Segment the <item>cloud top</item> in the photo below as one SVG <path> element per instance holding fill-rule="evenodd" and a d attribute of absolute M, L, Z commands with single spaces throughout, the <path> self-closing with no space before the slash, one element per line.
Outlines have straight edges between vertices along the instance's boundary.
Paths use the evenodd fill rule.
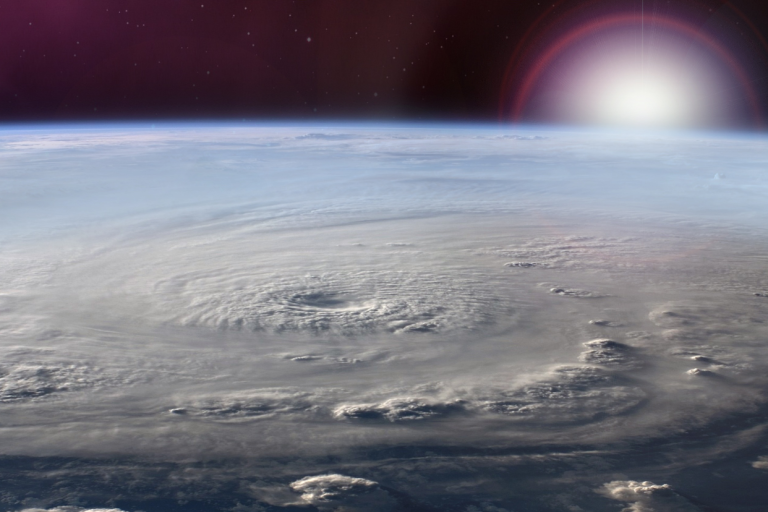
<path fill-rule="evenodd" d="M 668 484 L 658 484 L 648 481 L 639 482 L 631 480 L 625 481 L 614 481 L 606 483 L 598 492 L 611 499 L 629 503 L 628 507 L 623 512 L 696 512 L 701 510 L 686 499 L 673 490 Z"/>

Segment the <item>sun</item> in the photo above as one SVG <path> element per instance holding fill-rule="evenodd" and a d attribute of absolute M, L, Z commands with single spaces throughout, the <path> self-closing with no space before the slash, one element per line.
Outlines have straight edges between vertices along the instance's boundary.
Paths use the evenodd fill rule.
<path fill-rule="evenodd" d="M 500 118 L 519 122 L 536 122 L 619 127 L 680 128 L 702 127 L 749 123 L 756 127 L 763 125 L 758 94 L 745 68 L 735 54 L 720 40 L 696 24 L 670 15 L 617 12 L 603 16 L 591 16 L 575 23 L 568 22 L 563 29 L 557 24 L 527 45 L 519 45 L 505 76 L 500 103 Z"/>
<path fill-rule="evenodd" d="M 623 74 L 608 80 L 598 88 L 592 99 L 597 116 L 597 121 L 602 124 L 634 126 L 672 126 L 684 123 L 690 116 L 692 108 L 691 95 L 685 93 L 687 87 L 681 84 L 680 77 L 646 73 L 636 73 L 634 74 Z"/>

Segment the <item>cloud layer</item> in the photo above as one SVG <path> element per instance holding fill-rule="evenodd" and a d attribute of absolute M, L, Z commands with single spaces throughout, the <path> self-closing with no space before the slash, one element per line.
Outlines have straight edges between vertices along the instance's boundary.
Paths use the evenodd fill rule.
<path fill-rule="evenodd" d="M 763 476 L 768 416 L 768 324 L 765 219 L 764 141 L 709 138 L 634 138 L 613 134 L 499 132 L 477 128 L 276 127 L 248 128 L 169 127 L 149 133 L 139 130 L 0 132 L 0 213 L 12 221 L 0 227 L 0 429 L 4 444 L 0 474 L 10 484 L 0 497 L 0 511 L 95 512 L 82 504 L 157 512 L 165 507 L 204 506 L 239 512 L 313 507 L 318 510 L 492 512 L 535 510 L 666 512 L 698 510 L 688 496 L 722 509 L 721 498 L 743 483 L 744 510 L 763 500 L 750 479 Z M 728 165 L 728 180 L 710 179 Z"/>

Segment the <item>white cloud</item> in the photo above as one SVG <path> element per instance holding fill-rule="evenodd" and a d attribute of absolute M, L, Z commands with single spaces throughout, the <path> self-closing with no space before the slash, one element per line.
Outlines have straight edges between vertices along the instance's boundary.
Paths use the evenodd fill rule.
<path fill-rule="evenodd" d="M 290 484 L 290 487 L 295 491 L 301 493 L 301 497 L 306 501 L 312 503 L 320 503 L 341 498 L 345 495 L 363 493 L 372 490 L 379 485 L 375 482 L 367 479 L 351 477 L 337 474 L 330 474 L 326 475 L 311 476 L 300 479 Z"/>
<path fill-rule="evenodd" d="M 383 512 L 391 510 L 396 505 L 396 501 L 384 490 L 380 488 L 377 482 L 365 479 L 336 474 L 317 475 L 303 478 L 290 484 L 292 490 L 301 494 L 302 501 L 316 506 L 322 510 L 335 510 L 368 512 Z"/>
<path fill-rule="evenodd" d="M 587 422 L 599 416 L 622 414 L 642 403 L 646 398 L 646 393 L 639 387 L 625 385 L 614 376 L 592 366 L 563 366 L 554 369 L 537 380 L 517 389 L 500 390 L 479 397 L 480 407 L 490 412 L 505 414 L 517 420 L 556 424 Z"/>
<path fill-rule="evenodd" d="M 605 484 L 597 492 L 609 498 L 619 501 L 627 502 L 629 505 L 624 512 L 696 512 L 700 510 L 673 490 L 668 484 L 657 485 L 649 481 L 639 482 L 631 481 L 613 481 Z"/>
<path fill-rule="evenodd" d="M 156 284 L 154 298 L 160 308 L 166 308 L 167 316 L 183 325 L 233 330 L 283 332 L 290 331 L 352 335 L 381 331 L 399 333 L 437 333 L 477 327 L 493 320 L 493 314 L 501 309 L 494 290 L 483 284 L 481 277 L 443 275 L 431 272 L 366 270 L 360 267 L 352 271 L 326 271 L 316 275 L 306 275 L 306 270 L 298 268 L 292 276 L 291 268 L 275 269 L 275 273 L 264 273 L 234 262 L 225 270 L 217 267 L 163 277 Z"/>

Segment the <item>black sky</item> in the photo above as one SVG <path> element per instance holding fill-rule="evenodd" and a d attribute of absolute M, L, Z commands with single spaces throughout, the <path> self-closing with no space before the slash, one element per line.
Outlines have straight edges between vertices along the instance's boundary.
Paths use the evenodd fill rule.
<path fill-rule="evenodd" d="M 505 73 L 521 50 L 535 60 L 535 36 L 584 17 L 600 16 L 609 10 L 645 10 L 679 14 L 719 39 L 739 58 L 760 96 L 763 111 L 768 103 L 768 57 L 760 35 L 768 32 L 768 11 L 764 1 L 710 1 L 612 0 L 608 1 L 392 0 L 386 1 L 336 0 L 26 0 L 0 1 L 0 121 L 163 118 L 336 118 L 497 120 Z"/>

